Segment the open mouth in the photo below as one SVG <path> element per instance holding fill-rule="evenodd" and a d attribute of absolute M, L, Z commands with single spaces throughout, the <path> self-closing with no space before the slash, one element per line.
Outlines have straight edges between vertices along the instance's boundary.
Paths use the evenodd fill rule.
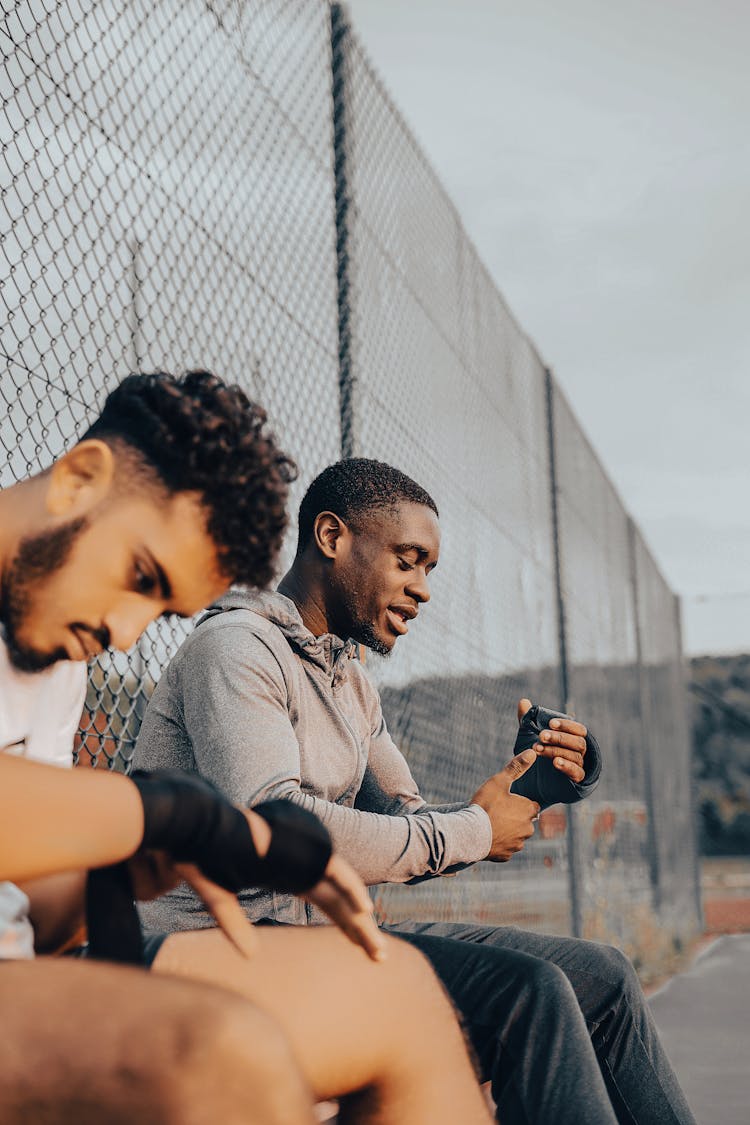
<path fill-rule="evenodd" d="M 408 622 L 415 616 L 415 612 L 399 607 L 388 607 L 386 612 L 392 631 L 399 635 L 405 635 L 408 631 Z"/>

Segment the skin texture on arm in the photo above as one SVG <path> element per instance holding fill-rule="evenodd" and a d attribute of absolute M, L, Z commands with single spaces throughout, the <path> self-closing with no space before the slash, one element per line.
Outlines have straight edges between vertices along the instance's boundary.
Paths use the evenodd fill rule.
<path fill-rule="evenodd" d="M 132 855 L 138 848 L 143 836 L 143 807 L 135 786 L 122 776 L 102 771 L 70 771 L 6 755 L 0 755 L 0 791 L 3 795 L 3 815 L 0 819 L 0 879 L 18 882 L 67 871 L 107 865 Z"/>

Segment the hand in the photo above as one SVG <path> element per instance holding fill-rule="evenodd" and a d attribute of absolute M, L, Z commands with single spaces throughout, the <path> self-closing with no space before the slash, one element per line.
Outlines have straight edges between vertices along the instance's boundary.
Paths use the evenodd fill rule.
<path fill-rule="evenodd" d="M 549 727 L 544 729 L 540 735 L 540 741 L 533 746 L 538 755 L 552 759 L 554 767 L 578 784 L 585 779 L 584 758 L 586 751 L 586 742 L 587 728 L 576 720 L 555 718 L 550 721 Z M 518 704 L 518 724 L 532 705 L 530 699 L 522 698 Z"/>
<path fill-rule="evenodd" d="M 301 897 L 324 911 L 352 942 L 361 946 L 373 961 L 383 961 L 386 955 L 385 941 L 373 918 L 373 904 L 362 881 L 351 866 L 342 858 L 334 854 L 330 859 L 323 877 L 316 886 Z"/>
<path fill-rule="evenodd" d="M 183 881 L 187 882 L 201 899 L 221 930 L 243 956 L 250 959 L 257 948 L 257 939 L 252 925 L 245 915 L 235 895 L 214 883 L 202 874 L 194 864 L 174 863 L 165 851 L 144 850 L 133 856 L 128 862 L 134 897 L 139 902 L 159 897 Z"/>
<path fill-rule="evenodd" d="M 510 792 L 511 785 L 533 765 L 537 756 L 534 750 L 525 750 L 514 758 L 499 772 L 485 782 L 472 797 L 472 803 L 480 805 L 487 813 L 491 822 L 493 835 L 491 847 L 486 859 L 497 862 L 505 862 L 522 849 L 526 841 L 534 832 L 534 823 L 540 811 L 540 807 L 536 802 Z"/>

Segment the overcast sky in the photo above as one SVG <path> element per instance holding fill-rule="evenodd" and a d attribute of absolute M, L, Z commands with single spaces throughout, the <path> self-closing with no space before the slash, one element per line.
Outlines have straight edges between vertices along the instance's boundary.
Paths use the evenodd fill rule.
<path fill-rule="evenodd" d="M 687 647 L 692 651 L 750 651 L 750 129 L 749 4 L 744 0 L 586 0 L 459 0 L 350 0 L 353 23 L 390 92 L 448 189 L 475 244 L 517 318 L 558 378 L 672 587 L 683 596 Z"/>

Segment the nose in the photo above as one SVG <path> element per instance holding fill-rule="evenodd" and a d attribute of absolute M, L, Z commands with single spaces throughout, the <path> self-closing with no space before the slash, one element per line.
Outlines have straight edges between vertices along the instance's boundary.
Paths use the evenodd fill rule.
<path fill-rule="evenodd" d="M 426 571 L 422 568 L 417 568 L 410 573 L 407 591 L 416 600 L 421 603 L 425 603 L 429 601 L 431 596 L 429 586 L 429 579 Z"/>
<path fill-rule="evenodd" d="M 104 623 L 109 630 L 112 647 L 121 650 L 126 650 L 130 648 L 149 624 L 162 612 L 162 608 L 156 601 L 134 594 L 129 594 L 121 598 L 105 617 Z"/>

